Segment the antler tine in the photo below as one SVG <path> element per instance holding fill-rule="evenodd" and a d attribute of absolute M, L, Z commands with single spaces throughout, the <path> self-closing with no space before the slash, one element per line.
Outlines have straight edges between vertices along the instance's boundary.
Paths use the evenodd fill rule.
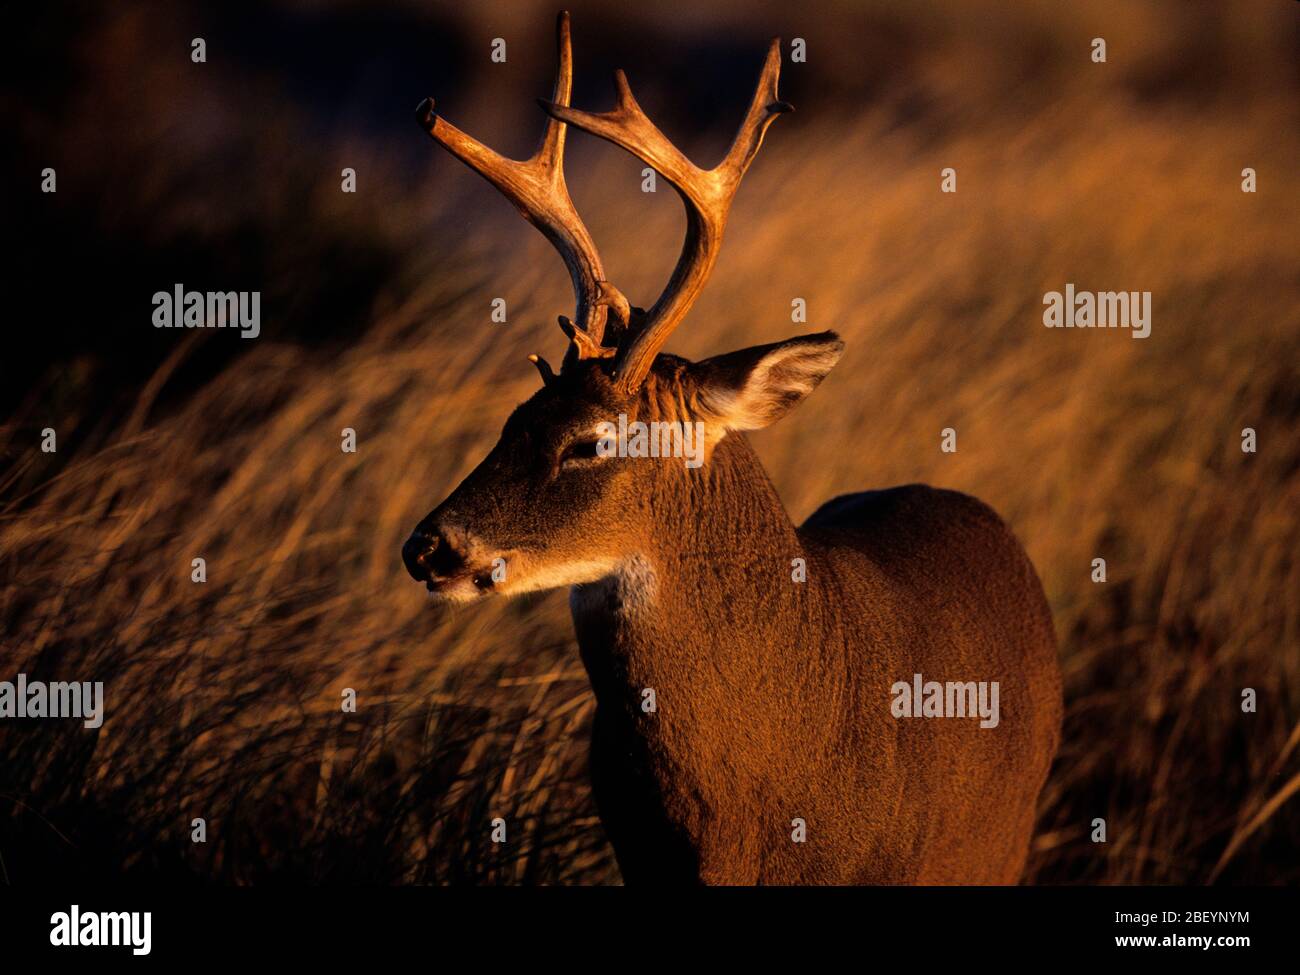
<path fill-rule="evenodd" d="M 562 120 L 549 117 L 543 138 L 535 153 L 528 160 L 513 160 L 496 153 L 437 114 L 433 98 L 426 98 L 416 109 L 417 120 L 433 139 L 498 189 L 559 251 L 571 277 L 576 299 L 575 318 L 583 339 L 574 341 L 579 358 L 585 358 L 589 349 L 600 348 L 610 307 L 622 324 L 626 323 L 629 313 L 627 301 L 604 277 L 603 267 L 591 236 L 572 204 L 564 178 L 563 161 L 566 126 Z M 572 84 L 572 59 L 569 17 L 567 10 L 557 20 L 558 69 L 553 94 L 554 104 L 568 106 Z"/>
<path fill-rule="evenodd" d="M 552 385 L 556 382 L 557 378 L 546 359 L 537 354 L 529 354 L 527 358 L 537 369 L 546 387 Z"/>
<path fill-rule="evenodd" d="M 692 307 L 712 271 L 720 246 L 731 202 L 744 175 L 758 151 L 768 126 L 777 115 L 794 109 L 778 98 L 780 39 L 772 40 L 747 114 L 728 153 L 716 167 L 706 171 L 695 166 L 647 117 L 633 96 L 623 71 L 616 72 L 617 102 L 612 111 L 592 113 L 571 108 L 557 101 L 541 103 L 552 117 L 615 143 L 653 167 L 672 183 L 684 202 L 688 224 L 683 250 L 667 285 L 637 331 L 629 330 L 619 350 L 615 368 L 620 388 L 628 392 L 638 388 L 662 345 Z"/>

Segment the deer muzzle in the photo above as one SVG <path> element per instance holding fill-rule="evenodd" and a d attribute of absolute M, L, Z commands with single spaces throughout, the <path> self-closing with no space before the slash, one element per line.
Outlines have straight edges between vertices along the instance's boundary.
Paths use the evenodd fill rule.
<path fill-rule="evenodd" d="M 456 576 L 466 568 L 466 561 L 442 535 L 417 529 L 402 547 L 402 557 L 408 572 L 416 581 L 431 583 Z"/>
<path fill-rule="evenodd" d="M 402 547 L 402 558 L 408 572 L 417 582 L 424 582 L 430 593 L 454 595 L 462 599 L 475 595 L 481 595 L 493 589 L 494 581 L 490 567 L 476 568 L 467 552 L 444 532 L 422 528 L 416 529 Z"/>

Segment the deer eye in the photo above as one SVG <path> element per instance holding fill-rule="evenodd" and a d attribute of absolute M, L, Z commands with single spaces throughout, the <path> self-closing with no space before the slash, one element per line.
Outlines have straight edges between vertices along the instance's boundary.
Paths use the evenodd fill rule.
<path fill-rule="evenodd" d="M 597 460 L 603 459 L 598 452 L 599 439 L 576 441 L 567 446 L 561 455 L 560 462 L 560 468 L 567 469 L 587 465 Z"/>

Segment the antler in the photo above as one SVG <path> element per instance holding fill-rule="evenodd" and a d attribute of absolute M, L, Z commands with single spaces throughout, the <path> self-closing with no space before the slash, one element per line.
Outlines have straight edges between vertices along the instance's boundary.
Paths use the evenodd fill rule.
<path fill-rule="evenodd" d="M 436 141 L 503 193 L 525 218 L 546 236 L 561 254 L 572 280 L 576 300 L 575 323 L 562 316 L 560 321 L 579 359 L 611 357 L 615 350 L 602 346 L 608 310 L 612 309 L 621 326 L 626 324 L 631 313 L 626 298 L 604 278 L 604 270 L 591 237 L 573 205 L 564 180 L 563 157 L 566 129 L 562 120 L 550 118 L 538 150 L 527 160 L 508 159 L 474 139 L 434 112 L 434 99 L 426 98 L 416 109 L 417 120 Z M 568 106 L 572 85 L 572 59 L 568 11 L 557 19 L 558 70 L 551 104 Z"/>
<path fill-rule="evenodd" d="M 771 42 L 748 112 L 726 157 L 712 170 L 702 170 L 689 161 L 647 117 L 634 98 L 622 69 L 616 72 L 617 105 L 603 114 L 571 109 L 563 98 L 540 102 L 551 117 L 611 141 L 646 162 L 669 180 L 684 201 L 688 223 L 684 247 L 668 284 L 637 330 L 629 329 L 619 347 L 615 367 L 619 387 L 626 392 L 634 391 L 642 383 L 662 345 L 692 307 L 712 271 L 720 246 L 730 205 L 745 173 L 760 148 L 767 127 L 777 115 L 794 109 L 778 98 L 777 88 L 780 68 L 780 38 Z"/>

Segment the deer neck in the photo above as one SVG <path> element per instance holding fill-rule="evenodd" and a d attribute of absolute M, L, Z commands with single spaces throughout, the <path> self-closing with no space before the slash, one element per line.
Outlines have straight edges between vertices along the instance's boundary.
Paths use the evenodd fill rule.
<path fill-rule="evenodd" d="M 777 675 L 789 665 L 793 640 L 815 652 L 824 615 L 812 604 L 807 587 L 792 579 L 792 561 L 809 558 L 796 530 L 759 461 L 743 437 L 732 434 L 717 445 L 709 462 L 697 470 L 675 470 L 658 485 L 649 502 L 657 531 L 629 554 L 609 578 L 571 590 L 571 604 L 580 648 L 601 707 L 642 706 L 646 689 L 677 696 L 678 714 L 705 703 L 715 711 L 726 702 L 752 708 L 757 686 L 788 686 L 788 681 L 764 681 L 764 675 Z"/>

